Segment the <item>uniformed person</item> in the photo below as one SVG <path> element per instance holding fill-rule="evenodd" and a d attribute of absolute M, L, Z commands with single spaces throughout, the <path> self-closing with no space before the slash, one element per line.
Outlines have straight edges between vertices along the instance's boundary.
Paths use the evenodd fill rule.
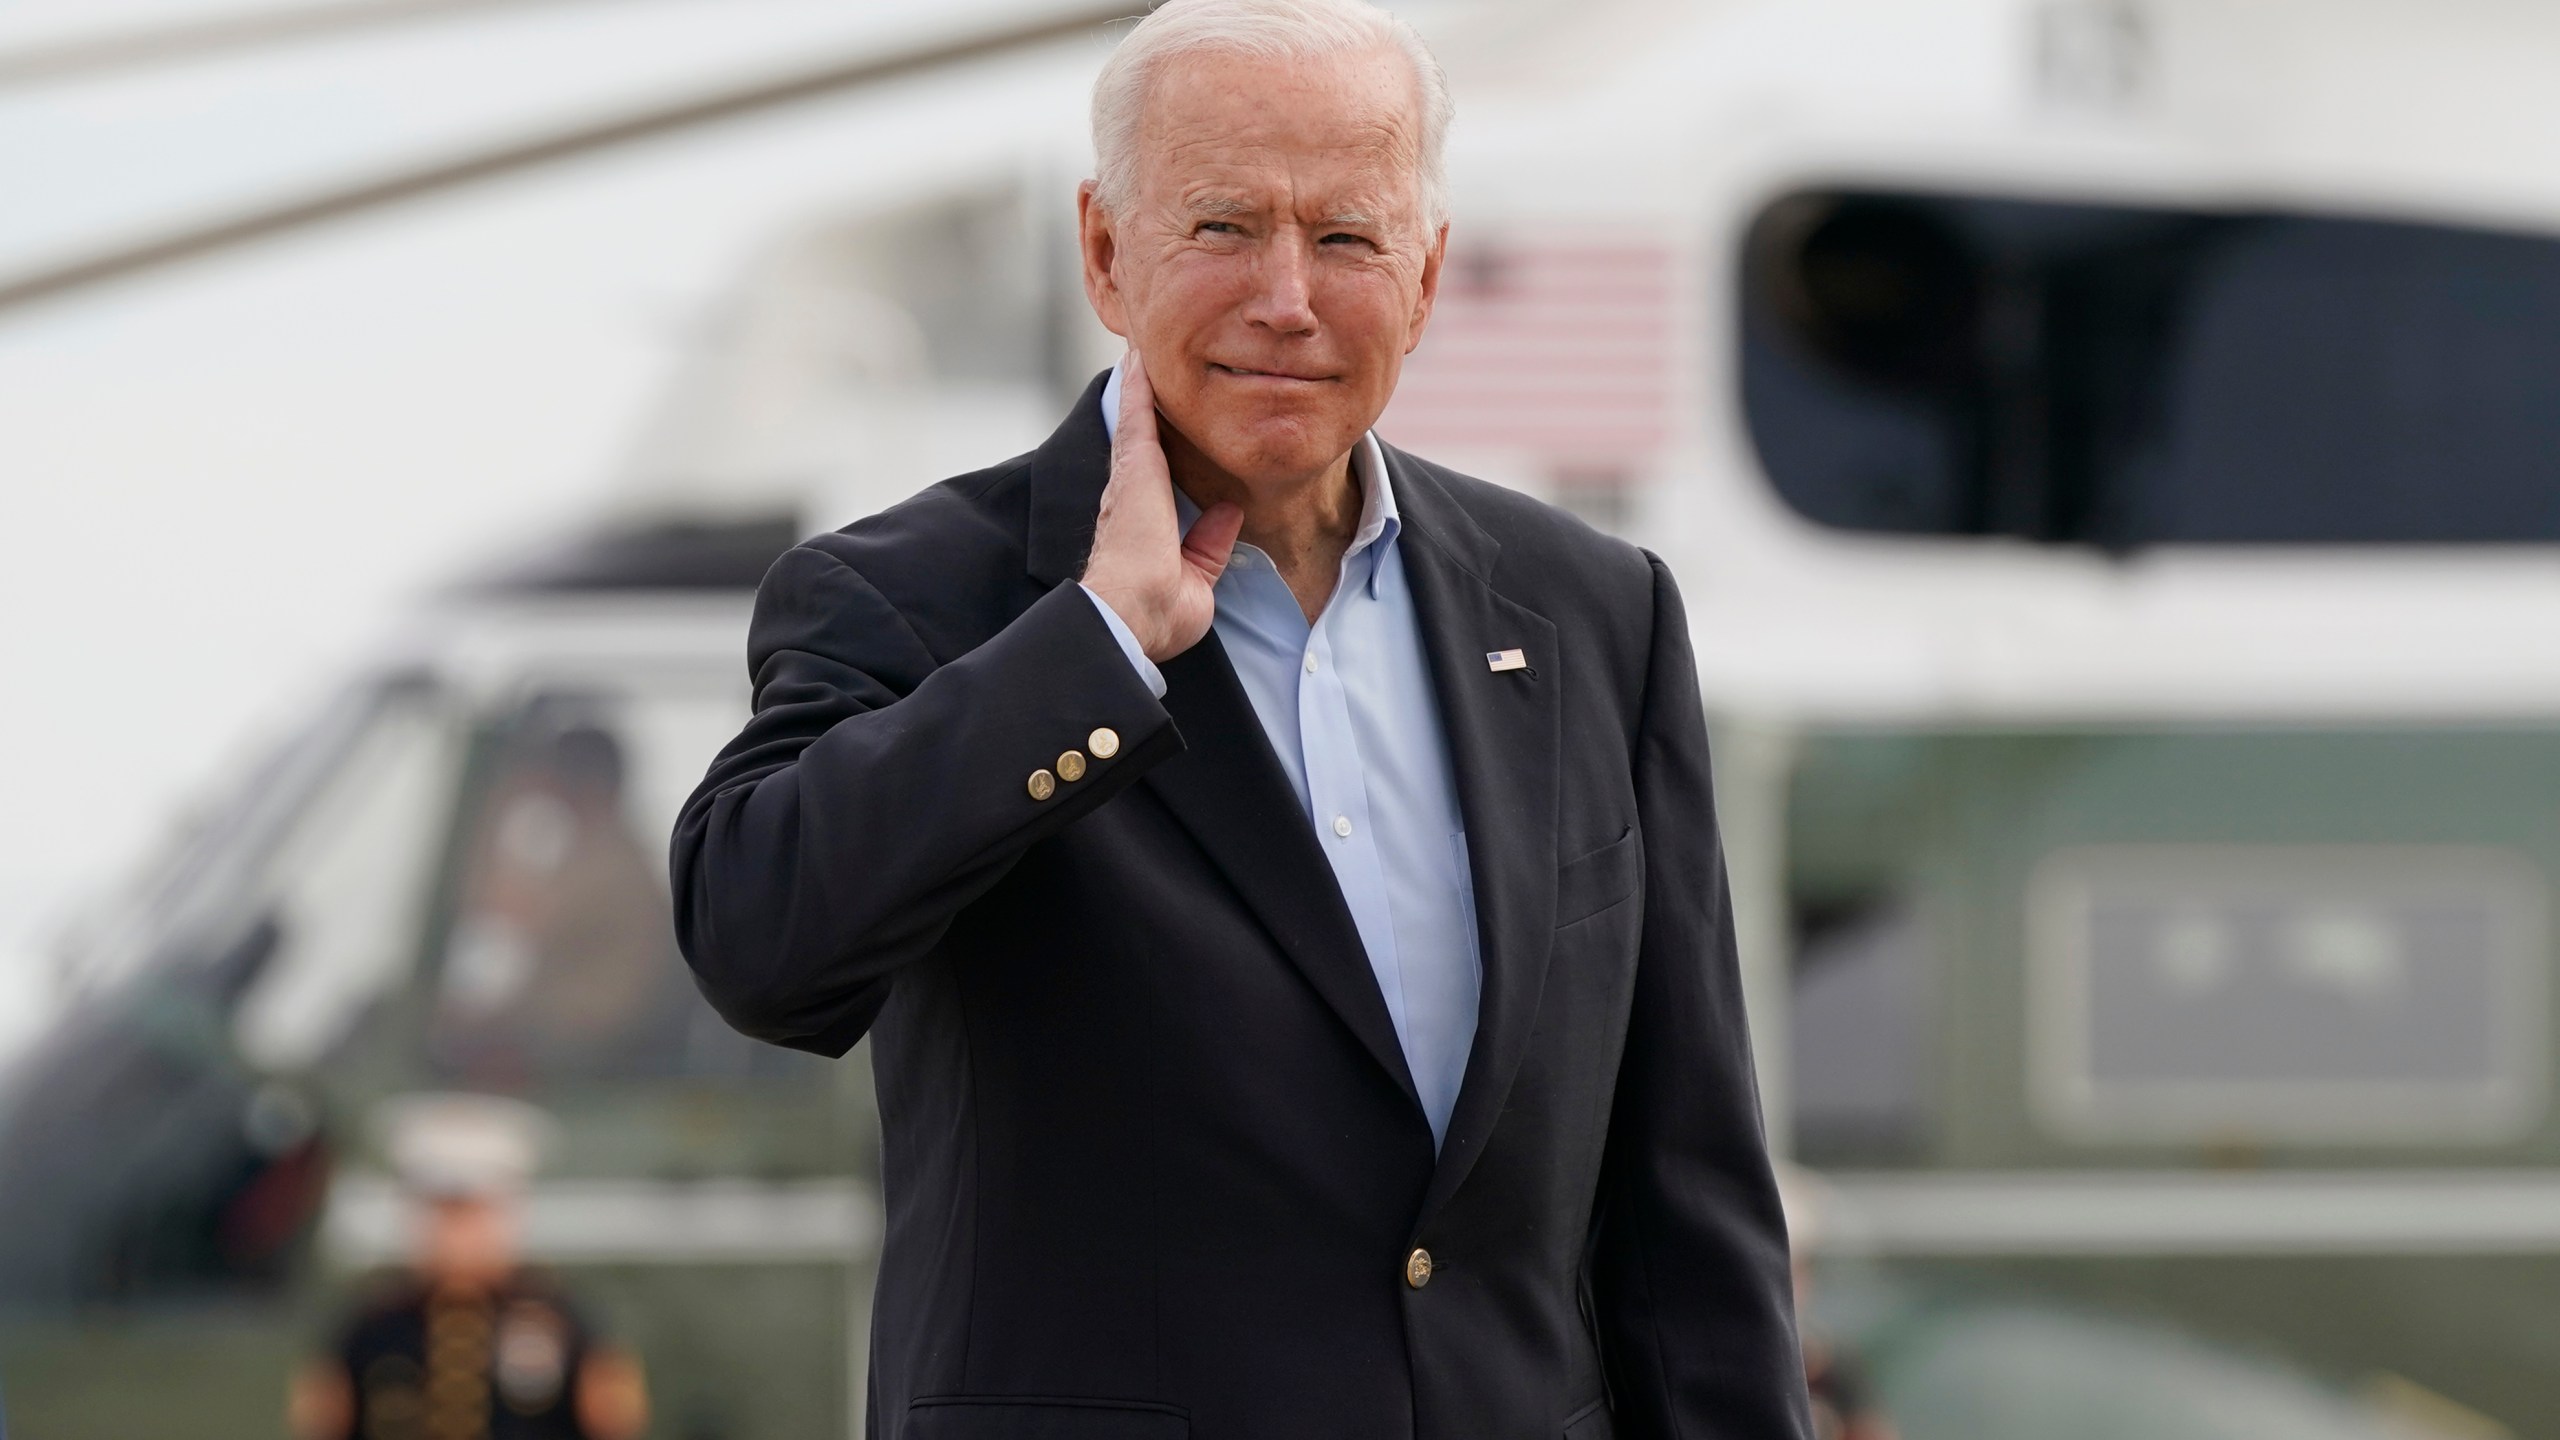
<path fill-rule="evenodd" d="M 287 1415 L 294 1440 L 636 1440 L 647 1427 L 647 1390 L 636 1357 L 595 1337 L 564 1294 L 518 1265 L 522 1194 L 538 1158 L 545 1119 L 529 1106 L 488 1096 L 437 1096 L 404 1102 L 389 1119 L 390 1157 L 417 1205 L 416 1247 L 410 1267 L 359 1308 L 329 1351 L 305 1364 L 292 1383 Z"/>

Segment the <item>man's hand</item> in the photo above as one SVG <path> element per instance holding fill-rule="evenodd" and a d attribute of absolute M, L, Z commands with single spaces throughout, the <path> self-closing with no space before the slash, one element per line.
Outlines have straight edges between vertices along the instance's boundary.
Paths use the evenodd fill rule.
<path fill-rule="evenodd" d="M 1243 523 L 1243 511 L 1226 501 L 1208 507 L 1184 536 L 1175 502 L 1167 459 L 1160 443 L 1153 394 L 1141 359 L 1133 348 L 1124 359 L 1110 478 L 1101 500 L 1094 539 L 1082 580 L 1131 629 L 1149 660 L 1160 664 L 1189 649 L 1207 633 L 1216 614 L 1213 587 L 1226 565 Z"/>

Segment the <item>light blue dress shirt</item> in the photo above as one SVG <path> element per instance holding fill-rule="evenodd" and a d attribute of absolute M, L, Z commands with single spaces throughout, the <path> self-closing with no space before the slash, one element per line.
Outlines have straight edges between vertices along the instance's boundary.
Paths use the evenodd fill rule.
<path fill-rule="evenodd" d="M 1475 1036 L 1482 985 L 1475 904 L 1453 768 L 1398 542 L 1400 521 L 1382 453 L 1370 434 L 1353 451 L 1352 469 L 1363 490 L 1362 512 L 1332 595 L 1313 626 L 1267 554 L 1240 542 L 1215 587 L 1215 630 L 1327 856 L 1376 976 L 1437 1146 L 1445 1134 Z M 1119 617 L 1097 595 L 1094 602 L 1142 678 L 1162 697 L 1166 682 Z M 1106 429 L 1116 430 L 1120 375 L 1116 369 L 1101 398 Z M 1176 502 L 1186 529 L 1199 510 L 1177 487 Z"/>

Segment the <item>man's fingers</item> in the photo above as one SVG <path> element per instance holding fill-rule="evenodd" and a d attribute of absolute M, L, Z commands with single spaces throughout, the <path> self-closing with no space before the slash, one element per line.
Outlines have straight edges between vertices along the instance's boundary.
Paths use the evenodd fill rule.
<path fill-rule="evenodd" d="M 1182 548 L 1186 561 L 1213 583 L 1223 573 L 1239 536 L 1244 517 L 1240 507 L 1231 502 L 1221 501 L 1211 506 L 1200 515 L 1183 539 Z"/>
<path fill-rule="evenodd" d="M 1123 359 L 1109 482 L 1103 495 L 1084 580 L 1128 624 L 1151 659 L 1164 661 L 1196 642 L 1215 613 L 1208 589 L 1225 569 L 1242 527 L 1242 510 L 1230 503 L 1213 506 L 1183 535 L 1167 461 L 1160 443 L 1154 395 L 1141 359 L 1133 348 Z"/>
<path fill-rule="evenodd" d="M 1154 399 L 1143 361 L 1133 347 L 1125 355 L 1122 363 L 1118 421 L 1115 430 L 1116 448 L 1139 444 L 1154 446 L 1158 444 Z"/>
<path fill-rule="evenodd" d="M 1146 532 L 1169 531 L 1175 522 L 1169 472 L 1158 438 L 1158 429 L 1151 386 L 1147 383 L 1142 360 L 1133 348 L 1123 356 L 1117 421 L 1114 428 L 1111 471 L 1104 503 L 1106 512 L 1119 507 L 1133 506 L 1147 519 Z"/>

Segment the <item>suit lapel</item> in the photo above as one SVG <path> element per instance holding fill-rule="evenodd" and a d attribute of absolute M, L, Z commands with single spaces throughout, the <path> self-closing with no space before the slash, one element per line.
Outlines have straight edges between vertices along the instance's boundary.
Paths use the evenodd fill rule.
<path fill-rule="evenodd" d="M 1553 623 L 1500 593 L 1490 581 L 1499 547 L 1421 466 L 1388 449 L 1391 476 L 1405 527 L 1399 547 L 1414 599 L 1453 764 L 1472 871 L 1483 972 L 1478 1028 L 1421 1217 L 1427 1219 L 1462 1183 L 1495 1127 L 1523 1058 L 1543 995 L 1554 921 L 1560 737 L 1560 686 L 1566 658 L 1557 653 Z M 1488 651 L 1523 649 L 1528 668 L 1496 673 L 1486 664 Z"/>
<path fill-rule="evenodd" d="M 1360 937 L 1310 825 L 1215 632 L 1162 667 L 1168 687 L 1164 703 L 1186 748 L 1150 771 L 1141 783 L 1162 801 L 1194 838 L 1302 974 L 1415 1106 L 1417 1126 L 1422 1118 L 1409 1068 Z M 1026 542 L 1027 570 L 1044 585 L 1062 584 L 1079 576 L 1090 547 L 1101 494 L 1108 477 L 1109 443 L 1098 407 L 1107 372 L 1089 386 L 1055 434 L 1032 456 Z"/>
<path fill-rule="evenodd" d="M 1161 763 L 1143 779 L 1192 834 L 1314 988 L 1356 1035 L 1363 1046 L 1420 1110 L 1411 1073 L 1358 930 L 1305 815 L 1215 632 L 1163 667 L 1168 689 L 1164 701 L 1186 743 L 1186 751 Z"/>

